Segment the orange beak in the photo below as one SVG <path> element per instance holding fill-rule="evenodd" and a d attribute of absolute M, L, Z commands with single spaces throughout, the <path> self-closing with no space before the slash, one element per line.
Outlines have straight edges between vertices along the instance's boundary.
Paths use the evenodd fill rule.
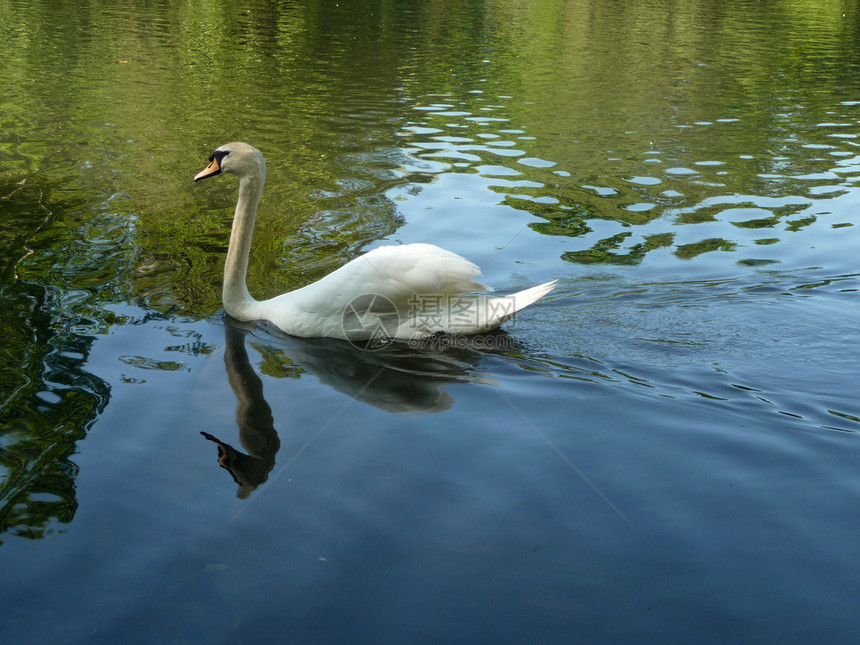
<path fill-rule="evenodd" d="M 221 168 L 218 161 L 217 157 L 213 155 L 210 162 L 208 166 L 194 177 L 194 181 L 196 182 L 211 176 L 216 175 L 221 173 Z"/>

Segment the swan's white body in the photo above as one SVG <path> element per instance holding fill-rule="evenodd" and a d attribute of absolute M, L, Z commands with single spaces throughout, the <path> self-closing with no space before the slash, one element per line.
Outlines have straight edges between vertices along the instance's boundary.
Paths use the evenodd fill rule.
<path fill-rule="evenodd" d="M 423 338 L 435 333 L 476 334 L 494 329 L 525 307 L 552 291 L 555 281 L 502 297 L 473 293 L 490 289 L 477 281 L 481 271 L 474 263 L 429 243 L 379 247 L 357 258 L 312 284 L 267 300 L 259 301 L 251 297 L 246 285 L 247 268 L 254 225 L 266 174 L 265 159 L 256 148 L 244 143 L 230 143 L 216 150 L 210 158 L 210 165 L 195 177 L 195 181 L 223 172 L 237 175 L 240 181 L 239 192 L 225 267 L 222 300 L 227 313 L 240 321 L 267 321 L 288 334 L 305 337 L 330 337 L 354 340 L 368 340 L 381 337 L 404 339 Z"/>

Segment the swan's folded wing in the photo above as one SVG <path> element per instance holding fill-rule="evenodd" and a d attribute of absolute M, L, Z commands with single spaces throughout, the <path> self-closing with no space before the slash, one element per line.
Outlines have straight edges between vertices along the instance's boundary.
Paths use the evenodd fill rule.
<path fill-rule="evenodd" d="M 477 265 L 454 253 L 430 244 L 411 244 L 407 245 L 379 247 L 356 260 L 369 265 L 375 277 L 385 281 L 394 291 L 389 297 L 396 301 L 395 295 L 398 291 L 401 298 L 408 298 L 415 294 L 463 294 L 489 290 L 487 286 L 475 281 L 482 273 Z"/>
<path fill-rule="evenodd" d="M 481 272 L 478 266 L 456 254 L 429 244 L 410 244 L 408 245 L 379 247 L 357 258 L 318 281 L 294 293 L 301 296 L 299 301 L 303 308 L 314 311 L 322 309 L 339 309 L 359 296 L 370 295 L 382 296 L 398 307 L 418 295 L 433 294 L 463 294 L 491 290 L 487 286 L 475 281 Z"/>

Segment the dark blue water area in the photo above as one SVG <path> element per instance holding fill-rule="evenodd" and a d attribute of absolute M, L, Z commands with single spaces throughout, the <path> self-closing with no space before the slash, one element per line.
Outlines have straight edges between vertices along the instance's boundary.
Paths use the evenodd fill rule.
<path fill-rule="evenodd" d="M 705 3 L 344 2 L 140 3 L 114 11 L 46 1 L 3 3 L 0 79 L 1 236 L 4 424 L 0 429 L 4 506 L 0 551 L 0 645 L 250 643 L 852 643 L 858 642 L 860 447 L 860 320 L 857 12 L 852 3 Z M 501 294 L 558 278 L 558 290 L 505 325 L 505 332 L 457 346 L 357 348 L 343 341 L 289 339 L 261 327 L 240 327 L 215 312 L 236 183 L 191 184 L 213 147 L 238 137 L 264 150 L 270 168 L 252 254 L 249 290 L 260 298 L 303 285 L 378 244 L 437 243 L 474 261 Z"/>
<path fill-rule="evenodd" d="M 27 643 L 348 642 L 360 643 L 675 642 L 852 642 L 859 624 L 853 608 L 860 589 L 856 510 L 860 497 L 854 367 L 855 277 L 820 280 L 798 274 L 760 281 L 570 284 L 494 341 L 503 350 L 386 348 L 362 352 L 340 341 L 288 339 L 257 328 L 248 333 L 223 320 L 166 319 L 115 327 L 95 341 L 87 367 L 111 384 L 112 400 L 77 448 L 77 514 L 53 539 L 4 543 L 1 642 Z M 242 487 L 218 464 L 219 448 L 200 431 L 258 459 L 238 467 Z M 126 305 L 118 315 L 143 320 L 146 312 Z"/>

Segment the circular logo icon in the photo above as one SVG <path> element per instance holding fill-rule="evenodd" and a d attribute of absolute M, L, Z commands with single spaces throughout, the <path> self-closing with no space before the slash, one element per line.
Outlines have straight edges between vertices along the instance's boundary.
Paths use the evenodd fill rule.
<path fill-rule="evenodd" d="M 351 299 L 342 312 L 342 328 L 345 338 L 357 347 L 364 349 L 378 349 L 390 343 L 391 339 L 395 337 L 400 324 L 400 318 L 397 308 L 391 300 L 381 294 L 362 294 Z"/>

